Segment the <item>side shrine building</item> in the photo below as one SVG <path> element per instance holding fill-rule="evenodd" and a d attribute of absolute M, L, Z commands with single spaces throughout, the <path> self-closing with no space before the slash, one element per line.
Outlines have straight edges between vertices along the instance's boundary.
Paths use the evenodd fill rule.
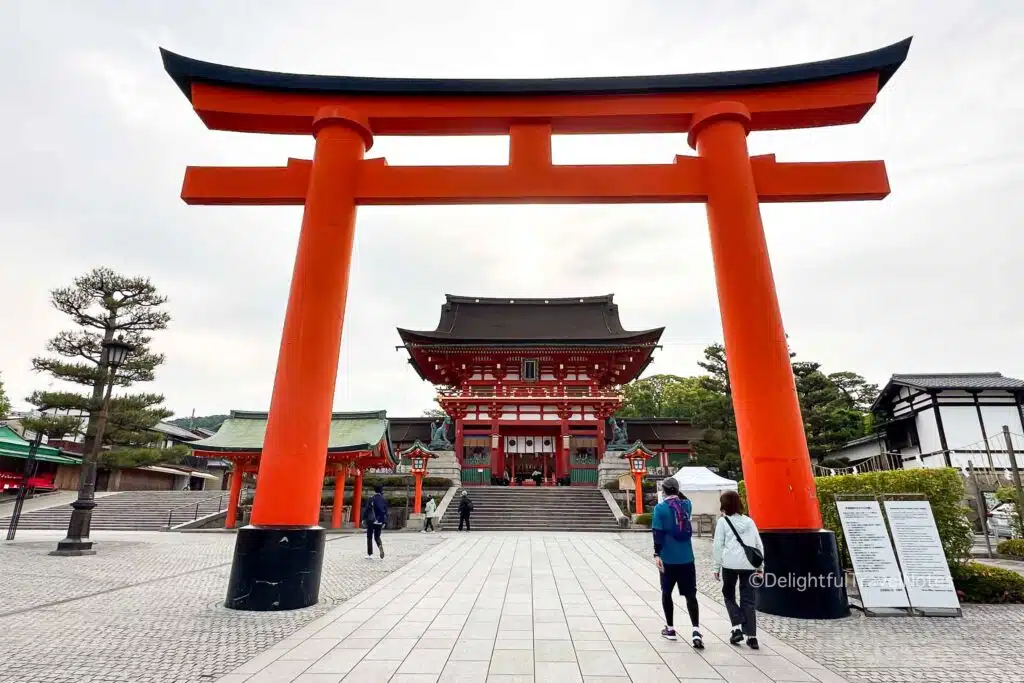
<path fill-rule="evenodd" d="M 623 402 L 619 386 L 637 378 L 651 362 L 664 328 L 630 331 L 623 328 L 613 295 L 579 298 L 523 299 L 479 298 L 447 295 L 435 330 L 397 329 L 410 362 L 421 378 L 437 386 L 439 402 L 454 424 L 453 440 L 464 486 L 528 481 L 539 472 L 545 484 L 597 485 L 599 467 L 614 428 L 609 421 Z M 622 424 L 630 441 L 641 440 L 655 453 L 648 465 L 669 467 L 668 448 L 678 455 L 687 454 L 691 427 L 677 420 L 645 420 Z M 395 427 L 420 432 L 419 420 L 399 420 Z M 395 442 L 405 441 L 400 434 L 393 434 Z"/>

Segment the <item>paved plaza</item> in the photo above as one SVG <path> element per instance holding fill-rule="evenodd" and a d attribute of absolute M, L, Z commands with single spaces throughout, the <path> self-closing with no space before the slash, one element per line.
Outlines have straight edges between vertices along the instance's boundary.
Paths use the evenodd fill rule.
<path fill-rule="evenodd" d="M 761 651 L 727 645 L 728 626 L 709 567 L 707 539 L 697 539 L 703 629 L 708 649 L 697 653 L 686 643 L 661 640 L 660 600 L 648 534 L 457 533 L 387 535 L 387 559 L 366 560 L 360 537 L 335 536 L 328 542 L 321 604 L 306 610 L 272 613 L 237 613 L 221 607 L 233 543 L 231 534 L 104 533 L 98 555 L 88 558 L 52 558 L 46 554 L 60 534 L 27 531 L 17 542 L 0 546 L 0 683 L 116 682 L 329 683 L 550 683 L 772 682 L 1024 681 L 1024 655 L 1013 645 L 1024 624 L 1024 607 L 966 606 L 964 619 L 851 618 L 832 622 L 799 621 L 761 615 Z M 685 625 L 685 608 L 680 604 L 676 616 Z"/>

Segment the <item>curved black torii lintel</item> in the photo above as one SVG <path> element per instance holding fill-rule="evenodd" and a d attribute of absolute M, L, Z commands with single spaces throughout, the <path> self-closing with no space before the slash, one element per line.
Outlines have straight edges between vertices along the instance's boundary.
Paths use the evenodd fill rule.
<path fill-rule="evenodd" d="M 828 60 L 792 65 L 749 70 L 669 75 L 533 79 L 452 79 L 388 78 L 292 74 L 235 67 L 196 60 L 160 48 L 166 71 L 191 102 L 191 84 L 197 82 L 224 86 L 293 93 L 330 93 L 354 95 L 442 95 L 475 96 L 581 95 L 666 94 L 792 85 L 867 73 L 878 73 L 880 90 L 906 60 L 912 36 L 899 42 L 873 51 Z"/>

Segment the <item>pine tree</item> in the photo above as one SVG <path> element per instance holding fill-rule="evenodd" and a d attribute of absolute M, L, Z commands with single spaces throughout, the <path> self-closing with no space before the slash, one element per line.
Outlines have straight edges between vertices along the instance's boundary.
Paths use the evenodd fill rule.
<path fill-rule="evenodd" d="M 0 419 L 6 418 L 11 409 L 11 404 L 3 386 L 2 376 L 0 376 Z"/>
<path fill-rule="evenodd" d="M 84 393 L 69 391 L 36 391 L 27 400 L 40 410 L 55 409 L 81 413 L 85 418 L 84 454 L 92 451 L 109 370 L 102 344 L 118 336 L 133 347 L 123 364 L 117 368 L 114 383 L 116 387 L 127 387 L 139 382 L 153 381 L 156 367 L 164 362 L 164 355 L 150 352 L 147 332 L 165 329 L 171 316 L 161 308 L 167 300 L 146 277 L 125 277 L 108 268 L 97 268 L 75 279 L 72 286 L 53 290 L 50 300 L 56 309 L 69 316 L 76 327 L 59 333 L 48 342 L 47 350 L 55 356 L 33 358 L 32 363 L 36 372 L 46 372 L 55 379 L 85 387 Z M 161 407 L 164 397 L 154 394 L 114 396 L 103 439 L 105 445 L 135 448 L 153 444 L 151 440 L 142 436 L 145 430 L 172 414 Z M 80 432 L 82 419 L 64 414 L 30 418 L 25 421 L 26 428 L 57 438 Z"/>

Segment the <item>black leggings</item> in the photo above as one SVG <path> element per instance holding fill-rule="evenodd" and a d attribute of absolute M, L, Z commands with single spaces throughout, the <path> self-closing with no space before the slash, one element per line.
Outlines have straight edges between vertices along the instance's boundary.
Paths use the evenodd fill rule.
<path fill-rule="evenodd" d="M 367 550 L 367 555 L 369 556 L 373 554 L 373 543 L 375 541 L 378 548 L 382 550 L 381 532 L 383 528 L 383 525 L 370 522 L 366 530 Z"/>
<path fill-rule="evenodd" d="M 696 571 L 694 562 L 685 564 L 665 564 L 661 575 L 662 603 L 666 619 L 666 626 L 674 627 L 674 605 L 672 597 L 673 588 L 678 585 L 680 594 L 685 597 L 691 624 L 695 629 L 699 624 L 699 608 L 697 600 Z"/>
<path fill-rule="evenodd" d="M 433 522 L 433 518 L 431 517 L 426 517 L 425 519 L 424 530 L 428 529 L 429 528 L 430 530 L 434 530 Z"/>

